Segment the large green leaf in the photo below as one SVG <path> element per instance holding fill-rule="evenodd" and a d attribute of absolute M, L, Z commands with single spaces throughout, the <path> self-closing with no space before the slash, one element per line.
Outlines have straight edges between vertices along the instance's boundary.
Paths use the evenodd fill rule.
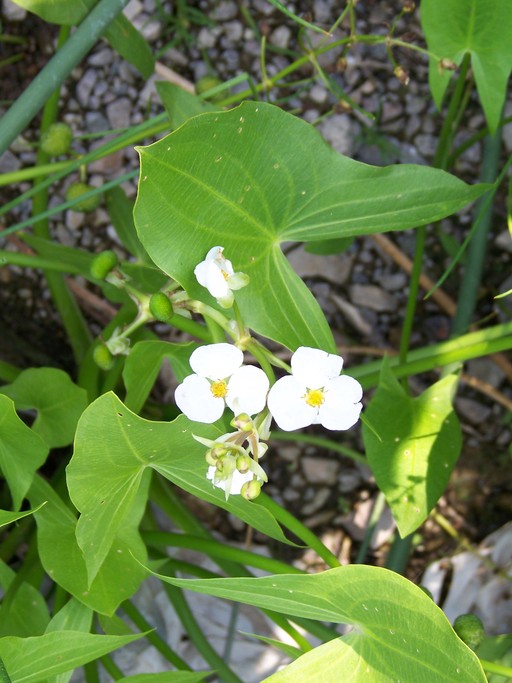
<path fill-rule="evenodd" d="M 304 655 L 284 669 L 266 680 L 273 683 L 294 683 L 301 680 L 310 683 L 338 683 L 342 682 L 363 683 L 485 683 L 486 679 L 477 657 L 455 634 L 444 614 L 422 590 L 401 576 L 385 569 L 361 565 L 349 565 L 313 575 L 276 575 L 260 578 L 247 578 L 192 580 L 171 578 L 159 575 L 161 579 L 179 587 L 264 608 L 271 605 L 273 610 L 292 616 L 353 625 L 353 630 L 344 637 L 329 642 Z"/>
<path fill-rule="evenodd" d="M 151 468 L 197 497 L 225 508 L 259 530 L 281 541 L 286 540 L 280 528 L 270 513 L 256 502 L 249 503 L 239 496 L 231 496 L 226 503 L 223 493 L 206 480 L 205 447 L 194 440 L 192 433 L 212 439 L 221 432 L 214 426 L 191 422 L 182 415 L 172 422 L 154 422 L 143 419 L 133 413 L 111 392 L 97 399 L 84 413 L 78 425 L 73 456 L 67 468 L 67 478 L 70 497 L 81 514 L 77 529 L 77 539 L 85 558 L 90 580 L 96 575 L 112 545 L 114 536 L 126 522 L 126 514 L 131 508 L 144 473 Z"/>
<path fill-rule="evenodd" d="M 35 515 L 38 528 L 37 536 L 40 559 L 47 573 L 53 580 L 85 605 L 102 614 L 112 615 L 121 603 L 133 595 L 147 574 L 140 564 L 146 557 L 146 549 L 133 523 L 129 523 L 119 531 L 107 556 L 92 584 L 89 586 L 87 570 L 83 556 L 76 539 L 76 517 L 55 492 L 50 485 L 40 477 L 36 477 L 29 492 L 31 503 L 36 504 L 42 500 L 47 500 L 48 504 Z M 136 509 L 142 504 L 137 501 Z"/>
<path fill-rule="evenodd" d="M 8 637 L 0 638 L 0 655 L 12 683 L 37 683 L 45 681 L 51 676 L 64 672 L 82 665 L 143 637 L 144 633 L 128 636 L 108 636 L 70 631 L 58 631 L 31 638 Z"/>
<path fill-rule="evenodd" d="M 425 519 L 444 491 L 459 455 L 462 443 L 460 425 L 452 406 L 452 401 L 457 382 L 456 375 L 450 375 L 437 382 L 416 398 L 410 397 L 400 385 L 385 361 L 382 368 L 378 389 L 365 412 L 372 429 L 363 423 L 363 435 L 368 462 L 373 472 L 378 485 L 385 495 L 402 536 L 412 533 Z"/>
<path fill-rule="evenodd" d="M 216 305 L 214 300 L 196 281 L 193 271 L 212 246 L 221 245 L 237 271 L 249 273 L 250 285 L 237 292 L 237 301 L 247 324 L 255 330 L 292 348 L 302 345 L 318 346 L 330 351 L 335 349 L 331 332 L 317 303 L 303 282 L 292 270 L 280 247 L 282 241 L 315 241 L 415 227 L 450 214 L 482 194 L 485 186 L 470 187 L 440 170 L 411 165 L 377 168 L 356 162 L 339 154 L 328 146 L 312 126 L 274 106 L 263 103 L 245 102 L 232 111 L 198 115 L 156 144 L 140 148 L 141 168 L 138 196 L 134 211 L 135 222 L 141 241 L 156 264 L 183 286 L 192 296 Z"/>
<path fill-rule="evenodd" d="M 507 90 L 507 84 L 512 68 L 512 3 L 507 0 L 421 0 L 421 20 L 429 50 L 436 56 L 431 56 L 429 64 L 429 80 L 432 93 L 438 107 L 440 107 L 452 72 L 439 69 L 439 59 L 446 58 L 460 65 L 466 53 L 471 56 L 471 64 L 480 98 L 490 130 L 494 134 L 500 118 Z"/>
<path fill-rule="evenodd" d="M 28 510 L 21 512 L 13 512 L 2 510 L 0 510 L 0 527 L 7 525 L 24 517 L 28 516 L 32 514 L 42 507 L 46 503 L 42 503 L 36 510 Z"/>
<path fill-rule="evenodd" d="M 15 636 L 24 637 L 42 635 L 49 622 L 49 614 L 46 602 L 40 591 L 29 583 L 23 582 L 16 586 L 14 594 L 8 593 L 4 596 L 0 611 L 0 636 Z"/>
<path fill-rule="evenodd" d="M 36 471 L 45 461 L 49 449 L 43 440 L 21 421 L 16 412 L 14 404 L 11 399 L 0 394 L 0 469 L 9 487 L 13 501 L 13 506 L 16 510 L 20 507 L 21 503 L 31 484 Z"/>
<path fill-rule="evenodd" d="M 30 368 L 22 372 L 12 384 L 1 387 L 0 393 L 10 397 L 14 402 L 18 410 L 37 410 L 38 415 L 33 425 L 33 431 L 40 436 L 51 448 L 65 446 L 72 442 L 77 422 L 81 414 L 87 405 L 87 394 L 85 390 L 74 384 L 64 371 L 53 368 Z"/>
<path fill-rule="evenodd" d="M 139 412 L 147 398 L 156 380 L 164 359 L 169 360 L 178 381 L 182 381 L 184 377 L 192 372 L 188 361 L 191 353 L 198 345 L 192 342 L 185 344 L 178 344 L 157 340 L 139 341 L 134 346 L 126 360 L 123 372 L 123 377 L 127 391 L 125 402 L 126 406 L 134 412 Z"/>

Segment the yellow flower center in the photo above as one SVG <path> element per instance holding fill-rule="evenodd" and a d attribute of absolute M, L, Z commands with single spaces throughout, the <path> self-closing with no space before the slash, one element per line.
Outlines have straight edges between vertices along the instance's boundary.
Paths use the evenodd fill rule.
<path fill-rule="evenodd" d="M 216 398 L 224 398 L 227 394 L 228 390 L 227 383 L 223 380 L 217 380 L 211 384 L 210 388 L 212 395 Z"/>
<path fill-rule="evenodd" d="M 303 397 L 308 405 L 315 408 L 318 408 L 324 403 L 325 399 L 323 390 L 319 389 L 309 389 Z"/>
<path fill-rule="evenodd" d="M 229 276 L 228 272 L 221 268 L 221 272 L 226 282 L 229 278 Z"/>

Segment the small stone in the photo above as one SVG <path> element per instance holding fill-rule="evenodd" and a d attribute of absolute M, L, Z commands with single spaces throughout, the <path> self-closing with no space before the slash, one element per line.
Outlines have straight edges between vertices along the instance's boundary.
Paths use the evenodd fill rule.
<path fill-rule="evenodd" d="M 243 25 L 238 21 L 231 21 L 225 23 L 223 27 L 225 38 L 231 43 L 238 43 L 242 39 L 243 31 Z"/>
<path fill-rule="evenodd" d="M 309 457 L 307 456 L 302 458 L 301 463 L 302 468 L 305 479 L 310 484 L 325 484 L 334 485 L 337 479 L 340 467 L 340 463 L 334 459 L 329 459 L 318 457 Z"/>
<path fill-rule="evenodd" d="M 488 407 L 473 399 L 464 397 L 460 397 L 455 400 L 456 408 L 461 417 L 474 425 L 478 425 L 488 420 L 491 414 L 491 409 Z"/>
<path fill-rule="evenodd" d="M 354 147 L 354 139 L 356 134 L 352 120 L 347 114 L 337 114 L 325 119 L 317 128 L 327 142 L 337 151 L 348 156 L 352 154 Z"/>
<path fill-rule="evenodd" d="M 127 5 L 123 11 L 124 15 L 131 21 L 141 13 L 144 9 L 143 3 L 138 0 L 131 0 Z"/>
<path fill-rule="evenodd" d="M 362 335 L 366 337 L 370 336 L 372 329 L 371 324 L 365 319 L 357 308 L 343 298 L 333 293 L 330 297 L 350 325 Z"/>
<path fill-rule="evenodd" d="M 481 357 L 468 361 L 466 370 L 467 374 L 495 387 L 497 389 L 504 380 L 506 376 L 505 372 L 490 358 Z"/>
<path fill-rule="evenodd" d="M 387 291 L 395 291 L 402 290 L 406 287 L 407 283 L 407 276 L 402 272 L 395 273 L 385 273 L 380 276 L 379 281 L 383 289 Z"/>
<path fill-rule="evenodd" d="M 7 22 L 19 22 L 24 21 L 27 15 L 27 11 L 23 8 L 14 3 L 12 0 L 3 0 L 3 19 Z"/>
<path fill-rule="evenodd" d="M 290 252 L 288 259 L 292 267 L 301 278 L 314 277 L 320 277 L 338 285 L 345 283 L 349 278 L 352 266 L 352 258 L 346 254 L 323 255 L 308 253 L 302 245 Z"/>
<path fill-rule="evenodd" d="M 225 21 L 233 19 L 238 16 L 238 8 L 236 3 L 231 0 L 220 0 L 216 5 L 210 14 L 210 17 L 215 21 Z"/>
<path fill-rule="evenodd" d="M 355 491 L 361 484 L 361 477 L 357 470 L 343 470 L 339 476 L 338 481 L 338 489 L 340 493 L 349 493 Z"/>
<path fill-rule="evenodd" d="M 0 173 L 8 173 L 16 171 L 21 168 L 21 162 L 10 150 L 6 150 L 0 157 Z"/>
<path fill-rule="evenodd" d="M 109 104 L 106 109 L 111 128 L 115 129 L 122 128 L 126 128 L 130 126 L 130 116 L 133 104 L 127 97 L 122 97 Z"/>
<path fill-rule="evenodd" d="M 512 236 L 508 230 L 503 230 L 497 237 L 495 241 L 495 245 L 499 248 L 509 252 L 512 253 Z"/>
<path fill-rule="evenodd" d="M 97 79 L 97 71 L 94 69 L 88 68 L 76 86 L 76 97 L 81 105 L 87 109 L 89 105 L 89 99 Z"/>
<path fill-rule="evenodd" d="M 395 297 L 379 287 L 375 285 L 369 285 L 355 284 L 350 287 L 350 294 L 351 300 L 354 305 L 363 307 L 378 312 L 391 312 L 396 310 L 397 304 Z"/>
<path fill-rule="evenodd" d="M 309 96 L 312 101 L 318 104 L 321 104 L 326 102 L 329 96 L 327 89 L 323 85 L 315 84 L 309 92 Z"/>
<path fill-rule="evenodd" d="M 288 48 L 291 36 L 291 31 L 286 25 L 281 25 L 273 31 L 270 37 L 270 42 L 277 47 L 284 49 Z"/>
<path fill-rule="evenodd" d="M 437 140 L 435 136 L 430 134 L 422 134 L 415 135 L 414 142 L 418 150 L 423 156 L 428 157 L 433 157 L 436 151 L 437 147 Z"/>
<path fill-rule="evenodd" d="M 162 34 L 162 25 L 160 21 L 153 20 L 143 24 L 141 32 L 146 41 L 150 42 L 154 42 L 160 38 Z"/>
<path fill-rule="evenodd" d="M 419 114 L 423 112 L 426 106 L 426 101 L 423 97 L 413 96 L 406 95 L 406 112 L 410 115 L 414 115 Z"/>
<path fill-rule="evenodd" d="M 199 32 L 197 38 L 197 45 L 199 49 L 210 49 L 214 47 L 219 36 L 222 30 L 220 27 L 203 27 Z"/>
<path fill-rule="evenodd" d="M 302 506 L 301 513 L 305 516 L 311 515 L 317 512 L 325 505 L 331 494 L 331 489 L 327 487 L 322 487 L 316 491 L 312 500 Z M 335 514 L 333 511 L 329 511 L 329 518 Z M 313 527 L 310 519 L 309 527 Z M 318 522 L 314 526 L 319 526 Z"/>
<path fill-rule="evenodd" d="M 98 112 L 87 112 L 85 116 L 87 130 L 94 133 L 108 131 L 109 127 L 109 123 L 105 116 Z"/>
<path fill-rule="evenodd" d="M 112 49 L 105 47 L 104 48 L 93 54 L 89 57 L 88 61 L 89 65 L 99 67 L 110 65 L 112 63 L 114 55 Z"/>
<path fill-rule="evenodd" d="M 65 216 L 65 224 L 71 231 L 75 231 L 82 227 L 85 220 L 85 215 L 83 212 L 79 212 L 71 210 L 67 210 Z"/>

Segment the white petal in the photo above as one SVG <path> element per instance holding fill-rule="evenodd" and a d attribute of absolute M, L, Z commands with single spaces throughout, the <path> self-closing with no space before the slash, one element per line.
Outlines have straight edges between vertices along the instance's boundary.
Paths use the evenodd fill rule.
<path fill-rule="evenodd" d="M 228 283 L 223 273 L 223 270 L 214 260 L 207 263 L 207 268 L 205 272 L 206 278 L 205 286 L 213 297 L 218 298 L 224 297 L 228 295 L 230 291 Z"/>
<path fill-rule="evenodd" d="M 206 477 L 213 482 L 216 487 L 226 492 L 230 495 L 240 495 L 242 487 L 246 482 L 252 481 L 253 477 L 253 473 L 249 471 L 243 474 L 236 470 L 232 473 L 231 478 L 226 479 L 222 479 L 215 481 L 216 468 L 211 465 L 208 469 Z"/>
<path fill-rule="evenodd" d="M 205 260 L 206 261 L 211 261 L 217 259 L 220 253 L 221 255 L 224 247 L 219 246 L 215 246 L 210 249 L 206 255 Z"/>
<path fill-rule="evenodd" d="M 228 392 L 225 398 L 227 405 L 234 411 L 235 416 L 245 412 L 249 415 L 253 415 L 263 410 L 266 403 L 266 399 L 269 387 L 269 381 L 262 369 L 251 366 L 243 366 L 234 372 L 229 381 L 228 386 Z"/>
<path fill-rule="evenodd" d="M 184 414 L 191 420 L 204 423 L 212 423 L 219 419 L 224 411 L 225 405 L 224 400 L 213 396 L 210 389 L 210 383 L 204 378 L 197 375 L 189 375 L 177 388 L 175 392 L 175 400 L 177 405 Z"/>
<path fill-rule="evenodd" d="M 313 423 L 317 414 L 317 409 L 308 405 L 303 397 L 306 391 L 306 387 L 298 382 L 293 376 L 288 375 L 280 379 L 271 387 L 267 401 L 269 410 L 280 428 L 286 431 L 296 430 L 309 425 Z"/>
<path fill-rule="evenodd" d="M 194 270 L 194 274 L 200 285 L 207 287 L 208 274 L 209 270 L 209 262 L 205 260 L 197 265 Z"/>
<path fill-rule="evenodd" d="M 293 376 L 302 384 L 311 389 L 321 388 L 325 386 L 328 380 L 339 375 L 343 365 L 343 358 L 334 354 L 329 354 L 323 350 L 307 347 L 299 347 L 292 356 L 291 363 Z"/>
<path fill-rule="evenodd" d="M 362 407 L 360 400 L 362 397 L 362 387 L 354 378 L 344 375 L 330 381 L 326 387 L 325 394 L 325 401 L 319 410 L 319 416 L 321 424 L 327 429 L 334 430 L 345 430 L 350 428 L 358 421 Z"/>
<path fill-rule="evenodd" d="M 243 363 L 243 355 L 242 351 L 232 344 L 224 343 L 216 343 L 218 344 L 205 345 L 200 347 L 193 352 L 190 357 L 190 366 L 198 375 L 215 380 L 220 379 L 225 379 L 231 376 Z"/>

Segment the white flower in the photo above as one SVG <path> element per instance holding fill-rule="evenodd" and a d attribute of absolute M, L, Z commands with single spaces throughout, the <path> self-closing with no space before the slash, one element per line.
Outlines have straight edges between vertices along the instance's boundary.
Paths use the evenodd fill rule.
<path fill-rule="evenodd" d="M 241 272 L 235 273 L 231 262 L 223 256 L 223 247 L 217 246 L 209 250 L 204 261 L 200 263 L 195 267 L 194 272 L 196 278 L 201 285 L 207 288 L 211 295 L 215 298 L 222 307 L 227 308 L 232 307 L 234 299 L 233 290 L 237 290 L 249 283 L 249 277 Z"/>
<path fill-rule="evenodd" d="M 207 471 L 206 478 L 212 481 L 215 487 L 219 488 L 224 491 L 226 495 L 226 499 L 228 499 L 229 495 L 240 495 L 245 484 L 248 484 L 254 480 L 260 484 L 265 483 L 263 479 L 258 477 L 254 479 L 253 472 L 249 470 L 245 473 L 241 473 L 236 468 L 227 478 L 219 478 L 219 472 L 217 468 L 213 466 L 210 466 Z"/>
<path fill-rule="evenodd" d="M 315 423 L 320 423 L 329 430 L 345 430 L 357 423 L 362 407 L 362 388 L 358 381 L 351 377 L 340 374 L 344 360 L 339 356 L 327 353 L 321 350 L 307 347 L 300 347 L 293 355 L 291 360 L 292 374 L 279 379 L 270 390 L 268 397 L 268 407 L 279 427 L 286 431 L 296 430 Z"/>
<path fill-rule="evenodd" d="M 183 413 L 191 420 L 206 423 L 213 423 L 221 417 L 226 405 L 237 415 L 244 413 L 254 415 L 262 410 L 265 406 L 269 383 L 268 379 L 262 370 L 253 366 L 243 366 L 243 352 L 229 343 L 218 343 L 199 347 L 190 355 L 190 365 L 195 374 L 189 375 L 177 388 L 175 394 L 176 403 Z"/>

